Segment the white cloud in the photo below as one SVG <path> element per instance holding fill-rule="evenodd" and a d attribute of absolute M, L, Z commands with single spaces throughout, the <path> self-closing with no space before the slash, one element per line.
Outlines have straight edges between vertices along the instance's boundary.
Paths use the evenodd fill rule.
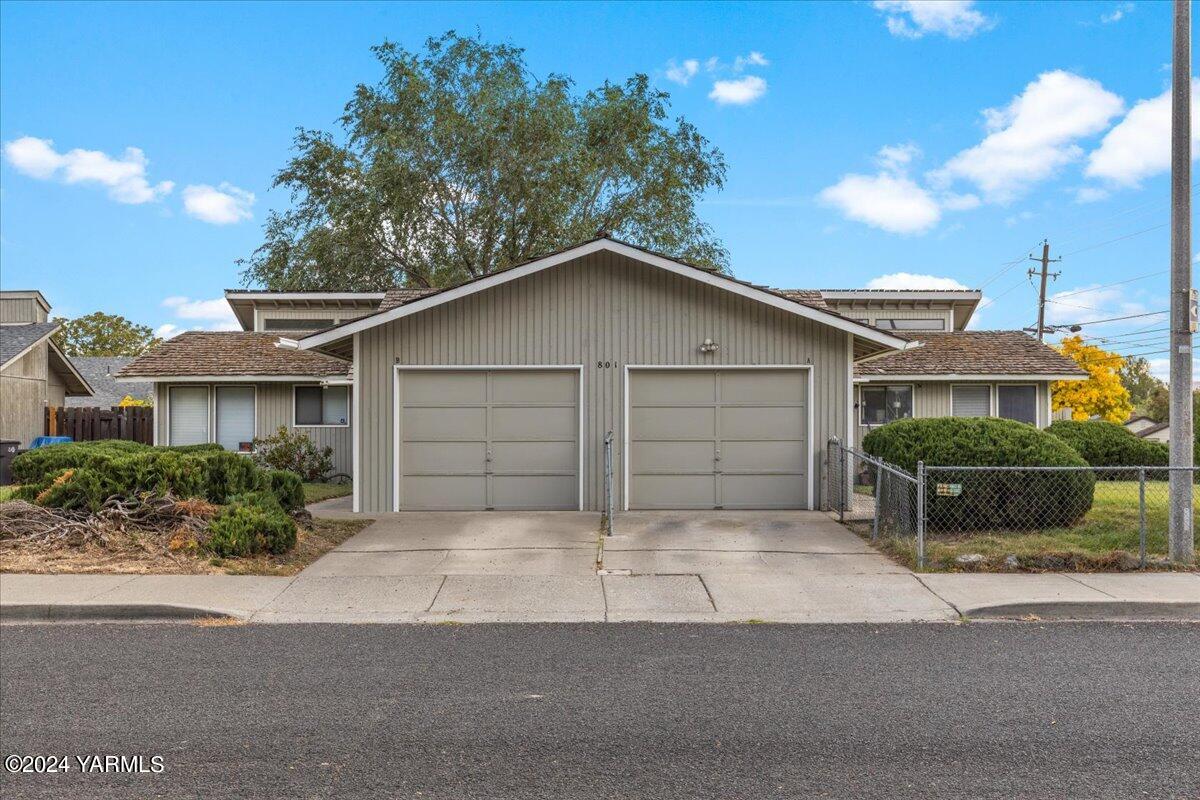
<path fill-rule="evenodd" d="M 183 191 L 184 206 L 187 213 L 196 218 L 212 224 L 225 225 L 252 218 L 251 207 L 255 201 L 254 194 L 227 183 L 223 183 L 218 187 L 203 184 L 187 186 Z"/>
<path fill-rule="evenodd" d="M 767 87 L 766 81 L 758 76 L 749 75 L 736 79 L 715 81 L 708 96 L 719 105 L 746 105 L 755 101 L 765 94 Z"/>
<path fill-rule="evenodd" d="M 939 202 L 944 209 L 954 211 L 962 211 L 974 209 L 981 205 L 981 200 L 977 195 L 968 193 L 964 194 L 944 193 L 939 198 Z"/>
<path fill-rule="evenodd" d="M 1147 309 L 1143 304 L 1127 300 L 1128 292 L 1120 287 L 1099 288 L 1096 283 L 1088 286 L 1078 287 L 1057 292 L 1049 296 L 1046 308 L 1047 321 L 1052 324 L 1059 324 L 1077 322 L 1089 322 L 1113 317 L 1145 313 Z"/>
<path fill-rule="evenodd" d="M 904 175 L 881 172 L 875 175 L 847 174 L 838 183 L 823 190 L 818 196 L 821 202 L 840 211 L 846 217 L 892 233 L 907 234 L 919 234 L 927 231 L 937 224 L 941 216 L 939 206 L 928 192 Z"/>
<path fill-rule="evenodd" d="M 1005 225 L 1008 227 L 1012 227 L 1022 222 L 1028 221 L 1034 217 L 1033 213 L 1027 210 L 1015 214 L 1009 215 L 1005 220 Z"/>
<path fill-rule="evenodd" d="M 1085 186 L 1078 189 L 1075 196 L 1076 202 L 1083 204 L 1102 201 L 1109 197 L 1109 192 L 1103 188 Z"/>
<path fill-rule="evenodd" d="M 172 323 L 165 323 L 154 329 L 154 336 L 163 339 L 168 339 L 173 338 L 183 332 L 184 329 Z"/>
<path fill-rule="evenodd" d="M 915 144 L 910 142 L 897 145 L 886 145 L 879 150 L 876 157 L 876 161 L 883 170 L 896 171 L 906 169 L 909 164 L 921 156 L 921 149 Z"/>
<path fill-rule="evenodd" d="M 1123 2 L 1117 4 L 1111 11 L 1101 15 L 1100 20 L 1103 24 L 1111 24 L 1120 21 L 1125 15 L 1134 11 L 1136 5 L 1132 2 Z"/>
<path fill-rule="evenodd" d="M 976 10 L 973 0 L 875 0 L 873 7 L 885 14 L 887 28 L 894 36 L 917 39 L 929 34 L 941 34 L 952 39 L 966 39 L 981 31 L 989 29 L 995 25 L 995 21 Z"/>
<path fill-rule="evenodd" d="M 980 144 L 959 153 L 929 176 L 936 184 L 947 187 L 959 178 L 975 184 L 989 201 L 1007 203 L 1018 197 L 1039 181 L 1049 178 L 1063 165 L 1081 157 L 1083 153 L 1076 141 L 1104 130 L 1111 119 L 1123 110 L 1123 100 L 1096 81 L 1060 70 L 1041 74 L 1004 108 L 983 111 L 988 134 Z"/>
<path fill-rule="evenodd" d="M 62 154 L 55 150 L 52 140 L 27 136 L 5 143 L 4 148 L 5 156 L 17 170 L 31 177 L 42 180 L 57 178 L 67 184 L 97 184 L 107 187 L 110 199 L 127 204 L 140 204 L 156 201 L 172 191 L 174 185 L 170 180 L 151 185 L 147 179 L 146 172 L 149 162 L 142 150 L 134 147 L 128 147 L 118 159 L 99 151 L 74 149 Z"/>
<path fill-rule="evenodd" d="M 865 288 L 872 289 L 927 290 L 965 290 L 970 288 L 957 280 L 947 277 L 942 277 L 926 274 L 916 274 L 905 272 L 898 272 L 880 276 L 868 281 Z"/>
<path fill-rule="evenodd" d="M 1126 187 L 1137 187 L 1143 179 L 1169 170 L 1170 164 L 1171 91 L 1169 89 L 1157 97 L 1137 102 L 1124 118 L 1105 135 L 1099 147 L 1089 154 L 1085 175 Z M 1194 158 L 1200 139 L 1200 81 L 1192 80 L 1192 141 Z"/>
<path fill-rule="evenodd" d="M 680 85 L 687 86 L 691 79 L 698 73 L 700 65 L 698 59 L 687 59 L 678 64 L 673 58 L 668 64 L 665 70 L 665 75 L 667 79 Z"/>
<path fill-rule="evenodd" d="M 760 51 L 751 51 L 747 56 L 736 56 L 733 68 L 738 72 L 742 71 L 747 67 L 752 66 L 767 67 L 770 63 Z"/>
<path fill-rule="evenodd" d="M 183 296 L 169 296 L 162 301 L 163 306 L 172 309 L 177 319 L 201 322 L 207 324 L 200 326 L 193 325 L 191 329 L 228 330 L 240 330 L 241 326 L 225 298 L 217 298 L 209 300 L 193 299 Z"/>

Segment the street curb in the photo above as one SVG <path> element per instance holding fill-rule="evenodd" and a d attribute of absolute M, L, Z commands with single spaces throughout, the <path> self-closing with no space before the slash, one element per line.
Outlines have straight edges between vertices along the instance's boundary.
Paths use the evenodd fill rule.
<path fill-rule="evenodd" d="M 974 620 L 1010 620 L 1034 617 L 1046 621 L 1177 621 L 1200 622 L 1200 602 L 1135 601 L 1113 600 L 1114 601 L 1042 602 L 1008 603 L 960 609 L 962 616 Z"/>
<path fill-rule="evenodd" d="M 205 608 L 164 604 L 8 604 L 0 605 L 0 624 L 33 624 L 89 622 L 97 623 L 106 622 L 171 622 L 192 621 L 205 618 L 235 616 L 223 611 Z"/>

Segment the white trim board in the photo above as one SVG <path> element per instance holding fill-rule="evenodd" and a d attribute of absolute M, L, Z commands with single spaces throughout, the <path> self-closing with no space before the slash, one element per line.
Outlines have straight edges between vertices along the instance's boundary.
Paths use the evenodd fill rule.
<path fill-rule="evenodd" d="M 562 252 L 493 274 L 454 288 L 349 322 L 330 330 L 297 340 L 297 348 L 305 350 L 329 344 L 351 335 L 491 288 L 593 253 L 607 251 L 731 292 L 796 315 L 841 330 L 850 332 L 866 340 L 897 350 L 903 350 L 910 346 L 910 341 L 840 316 L 835 312 L 819 310 L 717 274 L 710 273 L 611 239 L 598 239 Z"/>
<path fill-rule="evenodd" d="M 391 457 L 392 473 L 392 511 L 399 514 L 400 464 L 400 401 L 399 376 L 401 371 L 552 371 L 575 372 L 577 376 L 578 431 L 577 436 L 578 466 L 577 487 L 578 511 L 584 511 L 585 424 L 584 364 L 534 365 L 513 364 L 499 365 L 428 365 L 394 364 L 393 369 L 393 411 L 392 415 L 393 429 Z"/>
<path fill-rule="evenodd" d="M 678 370 L 705 371 L 766 370 L 807 370 L 807 425 L 806 438 L 808 449 L 807 490 L 807 510 L 816 509 L 813 496 L 814 488 L 815 448 L 814 378 L 815 370 L 812 364 L 794 365 L 675 365 L 633 364 L 624 366 L 623 378 L 624 386 L 623 426 L 622 437 L 623 446 L 622 459 L 622 511 L 629 511 L 630 489 L 630 374 L 632 370 L 655 371 Z"/>

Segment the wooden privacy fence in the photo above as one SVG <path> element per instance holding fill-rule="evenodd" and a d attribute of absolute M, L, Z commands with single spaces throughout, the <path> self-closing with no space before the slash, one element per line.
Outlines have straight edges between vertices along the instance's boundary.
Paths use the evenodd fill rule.
<path fill-rule="evenodd" d="M 134 441 L 145 444 L 153 444 L 153 408 L 129 406 L 108 409 L 96 407 L 46 407 L 45 426 L 45 435 L 70 437 L 75 441 L 87 441 L 109 439 L 118 439 Z"/>

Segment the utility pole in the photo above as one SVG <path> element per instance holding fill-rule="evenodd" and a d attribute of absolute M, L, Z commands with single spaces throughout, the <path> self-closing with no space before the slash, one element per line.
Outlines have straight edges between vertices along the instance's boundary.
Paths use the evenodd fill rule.
<path fill-rule="evenodd" d="M 1038 313 L 1037 326 L 1037 337 L 1040 342 L 1044 339 L 1044 334 L 1048 331 L 1045 325 L 1045 314 L 1047 279 L 1051 277 L 1056 279 L 1062 272 L 1048 273 L 1049 264 L 1061 261 L 1061 257 L 1054 259 L 1049 259 L 1050 247 L 1048 240 L 1044 240 L 1041 259 L 1030 256 L 1030 260 L 1041 263 Z M 1034 269 L 1028 269 L 1028 276 L 1038 275 L 1038 271 Z"/>
<path fill-rule="evenodd" d="M 1193 379 L 1190 198 L 1191 186 L 1191 109 L 1190 0 L 1174 0 L 1171 166 L 1171 187 L 1170 396 L 1169 418 L 1170 434 L 1169 459 L 1171 470 L 1169 480 L 1169 556 L 1174 561 L 1191 562 L 1194 557 L 1192 505 L 1193 488 L 1191 471 L 1181 468 L 1193 466 L 1192 383 Z"/>

